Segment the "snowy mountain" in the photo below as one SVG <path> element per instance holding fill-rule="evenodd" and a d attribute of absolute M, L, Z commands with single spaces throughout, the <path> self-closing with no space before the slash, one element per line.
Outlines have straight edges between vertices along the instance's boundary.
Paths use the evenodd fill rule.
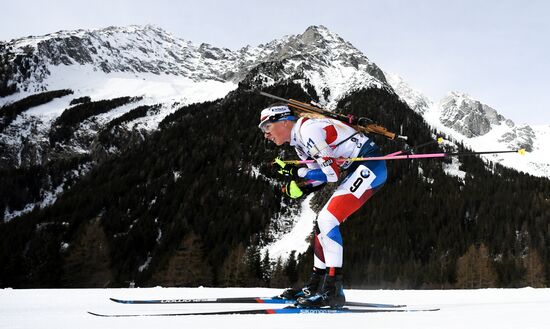
<path fill-rule="evenodd" d="M 432 101 L 418 91 L 411 88 L 407 82 L 403 78 L 396 74 L 388 72 L 384 72 L 388 82 L 403 101 L 412 109 L 419 114 L 423 115 L 430 106 L 432 106 Z"/>
<path fill-rule="evenodd" d="M 0 44 L 0 50 L 7 69 L 0 71 L 0 85 L 4 94 L 17 90 L 18 92 L 0 98 L 0 107 L 35 93 L 48 90 L 71 89 L 75 93 L 44 105 L 34 107 L 22 113 L 1 132 L 0 143 L 4 144 L 3 167 L 22 167 L 47 162 L 51 148 L 44 142 L 54 122 L 69 106 L 72 99 L 88 97 L 93 101 L 129 96 L 141 98 L 132 103 L 90 118 L 77 127 L 75 134 L 90 136 L 87 143 L 79 143 L 73 140 L 60 147 L 71 152 L 90 153 L 93 137 L 107 123 L 139 106 L 161 104 L 160 108 L 144 117 L 126 123 L 127 129 L 154 130 L 160 121 L 179 106 L 223 97 L 251 72 L 256 83 L 264 86 L 291 79 L 303 85 L 306 81 L 314 86 L 322 104 L 333 107 L 340 98 L 354 90 L 373 86 L 391 89 L 386 83 L 382 71 L 356 48 L 322 26 L 308 28 L 303 34 L 284 37 L 266 44 L 253 47 L 248 46 L 236 51 L 217 48 L 204 43 L 199 45 L 177 38 L 160 28 L 148 26 L 111 27 L 99 30 L 62 31 L 44 36 L 23 38 Z"/>
<path fill-rule="evenodd" d="M 398 75 L 384 72 L 355 47 L 323 26 L 311 26 L 302 34 L 287 36 L 256 46 L 247 46 L 235 51 L 219 48 L 206 44 L 197 45 L 177 37 L 155 26 L 112 27 L 96 30 L 62 31 L 42 36 L 33 36 L 0 43 L 0 50 L 3 66 L 0 72 L 0 106 L 9 104 L 39 92 L 64 89 L 71 89 L 73 93 L 21 112 L 0 131 L 0 168 L 17 168 L 45 164 L 52 160 L 79 155 L 86 155 L 97 161 L 120 151 L 121 143 L 106 146 L 98 142 L 98 137 L 105 126 L 111 128 L 116 120 L 123 121 L 116 136 L 123 136 L 126 143 L 142 139 L 144 134 L 154 130 L 165 117 L 183 105 L 217 99 L 224 96 L 246 78 L 258 86 L 267 86 L 291 80 L 305 87 L 306 83 L 313 86 L 322 105 L 334 110 L 338 101 L 355 90 L 370 88 L 382 88 L 390 92 L 394 91 L 415 111 L 424 117 L 433 127 L 476 150 L 525 148 L 529 153 L 521 159 L 507 155 L 487 155 L 487 159 L 539 176 L 550 176 L 547 146 L 542 143 L 550 133 L 550 126 L 531 127 L 526 125 L 520 126 L 498 114 L 496 110 L 462 93 L 452 92 L 436 104 L 410 86 Z M 71 101 L 87 97 L 93 102 L 124 97 L 133 97 L 131 102 L 99 114 L 86 117 L 71 128 L 73 138 L 57 139 L 52 137 L 60 129 L 57 120 L 75 107 Z M 44 189 L 41 206 L 49 205 L 63 189 L 63 184 Z M 72 179 L 88 171 L 91 164 L 82 164 L 64 179 Z M 130 113 L 141 106 L 152 107 L 138 116 Z M 449 173 L 456 176 L 458 162 Z M 16 216 L 19 212 L 5 214 L 8 218 Z M 31 204 L 24 209 L 34 208 Z M 120 120 L 128 116 L 132 119 Z"/>
<path fill-rule="evenodd" d="M 143 26 L 113 27 L 95 30 L 62 31 L 42 36 L 32 36 L 0 43 L 0 104 L 4 111 L 0 118 L 0 168 L 5 169 L 42 166 L 64 159 L 79 158 L 80 165 L 74 166 L 58 179 L 47 178 L 40 192 L 40 200 L 25 206 L 23 210 L 5 212 L 4 218 L 13 218 L 31 210 L 36 206 L 46 207 L 77 178 L 89 171 L 93 164 L 121 151 L 126 145 L 138 143 L 148 134 L 156 129 L 161 121 L 182 106 L 222 98 L 246 78 L 254 85 L 263 87 L 290 80 L 305 86 L 314 86 L 320 104 L 333 109 L 340 99 L 354 90 L 373 87 L 391 90 L 381 70 L 356 48 L 323 26 L 311 26 L 302 34 L 287 36 L 255 47 L 247 46 L 235 51 L 218 48 L 208 44 L 197 45 L 174 36 L 158 27 L 147 25 Z M 68 89 L 69 92 L 50 101 L 27 107 L 19 105 L 38 93 Z M 97 113 L 84 114 L 67 124 L 64 119 L 111 101 L 117 104 Z M 128 99 L 127 103 L 120 103 L 120 99 Z M 12 104 L 20 109 L 14 112 Z M 3 113 L 15 113 L 9 117 Z"/>
<path fill-rule="evenodd" d="M 440 119 L 443 125 L 452 129 L 464 135 L 469 138 L 481 136 L 487 133 L 491 130 L 491 125 L 499 125 L 505 120 L 503 116 L 498 114 L 494 109 L 473 99 L 467 95 L 455 92 L 452 92 L 442 99 L 439 105 L 441 110 Z M 515 124 L 510 120 L 506 120 L 506 124 L 511 128 Z"/>
<path fill-rule="evenodd" d="M 127 123 L 127 127 L 149 130 L 155 129 L 160 121 L 179 106 L 223 97 L 250 73 L 255 83 L 264 86 L 291 79 L 303 85 L 306 81 L 315 88 L 320 104 L 332 109 L 341 98 L 355 90 L 372 87 L 392 89 L 414 110 L 425 117 L 437 129 L 441 129 L 459 141 L 477 139 L 470 147 L 479 152 L 487 143 L 502 148 L 524 148 L 528 151 L 530 160 L 517 162 L 497 157 L 504 164 L 535 175 L 550 176 L 545 157 L 537 154 L 545 152 L 540 134 L 546 134 L 548 127 L 518 126 L 489 106 L 459 92 L 452 92 L 436 104 L 412 88 L 398 75 L 385 73 L 356 48 L 323 26 L 311 26 L 302 34 L 287 36 L 255 47 L 247 46 L 236 51 L 218 48 L 208 44 L 197 45 L 174 36 L 158 27 L 147 25 L 143 26 L 113 27 L 97 30 L 62 31 L 44 36 L 23 38 L 0 44 L 3 60 L 10 67 L 0 74 L 0 85 L 20 91 L 0 99 L 1 106 L 37 92 L 70 88 L 74 91 L 74 95 L 25 111 L 0 134 L 0 143 L 6 145 L 9 155 L 1 154 L 5 161 L 15 167 L 41 163 L 49 152 L 43 142 L 55 119 L 68 108 L 71 99 L 88 96 L 93 100 L 110 99 L 126 96 L 141 97 L 139 101 L 92 118 L 95 123 L 82 124 L 81 134 L 93 135 L 104 125 L 140 105 L 162 104 L 159 109 L 143 118 Z M 71 151 L 90 153 L 91 143 L 70 145 Z M 26 128 L 30 124 L 34 129 Z"/>
<path fill-rule="evenodd" d="M 449 93 L 438 102 L 430 100 L 420 92 L 413 88 L 397 75 L 386 73 L 389 82 L 399 97 L 418 113 L 435 129 L 476 151 L 511 150 L 523 148 L 528 152 L 523 157 L 495 154 L 482 156 L 486 159 L 536 176 L 550 177 L 550 159 L 548 155 L 550 148 L 546 142 L 550 133 L 550 125 L 530 126 L 525 124 L 519 125 L 501 115 L 495 109 L 464 93 L 454 91 Z"/>
<path fill-rule="evenodd" d="M 357 89 L 373 87 L 392 89 L 387 84 L 383 72 L 363 54 L 351 44 L 322 26 L 311 26 L 303 34 L 285 37 L 257 47 L 253 53 L 259 53 L 260 62 L 282 62 L 283 79 L 295 77 L 304 78 L 315 87 L 321 103 L 331 107 L 345 95 Z"/>
<path fill-rule="evenodd" d="M 148 284 L 215 284 L 215 279 L 229 285 L 244 285 L 230 281 L 245 258 L 259 260 L 260 251 L 268 250 L 271 258 L 286 257 L 295 249 L 299 254 L 309 248 L 312 223 L 326 190 L 300 202 L 286 201 L 265 163 L 280 151 L 267 147 L 255 126 L 259 110 L 270 101 L 245 91 L 251 87 L 263 88 L 274 94 L 305 100 L 312 98 L 332 110 L 342 101 L 342 111 L 369 116 L 389 128 L 404 127 L 418 143 L 432 139 L 433 130 L 451 137 L 445 146 L 452 147 L 462 141 L 476 151 L 523 147 L 531 151 L 523 159 L 516 155 L 486 156 L 489 160 L 548 177 L 548 160 L 544 160 L 548 127 L 517 126 L 488 106 L 460 93 L 450 93 L 442 102 L 434 103 L 397 76 L 384 73 L 359 50 L 323 26 L 311 26 L 302 34 L 283 37 L 265 44 L 232 50 L 184 41 L 154 26 L 130 26 L 88 31 L 63 31 L 40 37 L 28 37 L 0 44 L 0 168 L 3 172 L 0 211 L 5 222 L 0 227 L 3 244 L 0 260 L 7 265 L 0 273 L 0 280 L 14 286 L 86 286 L 123 285 L 131 279 Z M 390 282 L 407 282 L 418 266 L 439 266 L 441 258 L 452 265 L 468 247 L 465 241 L 476 241 L 479 219 L 487 227 L 503 216 L 485 207 L 476 207 L 485 192 L 520 183 L 545 189 L 545 181 L 483 163 L 475 157 L 468 162 L 456 158 L 451 161 L 416 161 L 393 166 L 395 177 L 404 177 L 390 182 L 393 193 L 379 195 L 377 209 L 364 209 L 368 221 L 350 221 L 347 228 L 363 234 L 349 237 L 356 240 L 355 261 L 362 262 L 369 258 L 369 274 L 358 268 L 350 275 L 360 285 L 379 284 L 387 268 L 396 268 Z M 540 228 L 536 218 L 524 218 L 516 211 L 527 208 L 542 214 L 546 205 L 528 189 L 525 198 L 511 200 L 509 194 L 500 197 L 498 210 L 508 213 L 511 219 L 493 242 L 495 258 L 510 261 L 515 254 L 506 249 L 520 230 L 523 237 Z M 432 287 L 450 284 L 456 269 L 449 267 L 441 271 L 426 271 L 424 278 L 404 285 Z M 393 245 L 365 254 L 358 242 L 368 241 L 379 246 Z M 525 239 L 521 247 L 543 250 L 544 241 Z M 443 228 L 420 235 L 407 230 L 427 226 Z M 401 230 L 393 244 L 378 232 Z M 439 191 L 428 197 L 438 199 L 419 209 L 428 191 Z M 265 278 L 256 276 L 245 284 L 261 285 Z M 411 234 L 423 240 L 409 246 Z M 404 246 L 416 248 L 413 253 L 398 251 Z M 197 272 L 182 271 L 194 262 Z M 505 284 L 517 284 L 520 279 L 508 280 L 503 276 Z M 465 222 L 469 223 L 464 231 L 455 232 Z M 399 147 L 388 142 L 383 148 Z M 456 242 L 446 238 L 456 233 Z M 43 262 L 45 245 L 48 258 Z M 536 241 L 535 248 L 526 241 Z M 25 214 L 25 220 L 15 219 Z"/>
<path fill-rule="evenodd" d="M 253 47 L 248 46 L 236 51 L 217 48 L 205 43 L 199 45 L 177 38 L 157 27 L 148 26 L 113 27 L 90 31 L 63 31 L 39 37 L 31 37 L 14 40 L 0 45 L 5 57 L 12 66 L 11 71 L 3 75 L 4 84 L 20 89 L 19 97 L 26 93 L 50 90 L 69 85 L 79 80 L 68 76 L 70 72 L 88 81 L 92 72 L 111 73 L 129 73 L 128 78 L 139 79 L 149 77 L 139 75 L 148 73 L 188 79 L 194 82 L 211 80 L 226 83 L 238 83 L 253 68 L 259 64 L 277 62 L 282 64 L 277 77 L 264 77 L 273 83 L 294 76 L 308 79 L 327 100 L 334 100 L 353 89 L 375 85 L 381 86 L 386 82 L 382 71 L 356 48 L 322 26 L 308 28 L 303 34 L 284 37 L 266 44 Z M 15 98 L 10 97 L 2 100 L 2 104 Z M 78 84 L 74 87 L 85 87 L 89 84 Z"/>

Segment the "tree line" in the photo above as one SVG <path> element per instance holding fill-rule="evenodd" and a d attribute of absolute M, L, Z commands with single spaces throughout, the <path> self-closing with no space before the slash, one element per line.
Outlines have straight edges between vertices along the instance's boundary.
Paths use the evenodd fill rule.
<path fill-rule="evenodd" d="M 259 111 L 270 103 L 268 99 L 245 92 L 251 85 L 242 84 L 222 100 L 184 106 L 161 122 L 159 130 L 138 143 L 100 163 L 49 207 L 0 226 L 0 262 L 7 265 L 0 268 L 0 285 L 18 287 L 106 286 L 119 287 L 134 282 L 139 285 L 287 286 L 305 281 L 312 266 L 311 252 L 291 255 L 289 259 L 272 259 L 259 252 L 268 240 L 267 232 L 271 219 L 297 208 L 298 202 L 284 199 L 269 163 L 276 156 L 293 157 L 293 150 L 270 147 L 257 129 Z M 346 287 L 365 288 L 427 288 L 546 285 L 549 278 L 548 229 L 550 184 L 548 179 L 535 177 L 472 157 L 460 159 L 460 169 L 467 173 L 464 181 L 448 175 L 441 160 L 395 161 L 388 165 L 389 172 L 387 185 L 342 225 Z M 378 88 L 354 92 L 337 106 L 342 112 L 366 116 L 391 129 L 403 127 L 412 145 L 431 140 L 435 132 L 394 94 Z M 312 87 L 307 95 L 300 86 L 290 83 L 280 83 L 265 89 L 270 93 L 304 101 L 317 98 Z M 312 208 L 319 209 L 331 193 L 325 189 L 313 198 Z M 403 146 L 375 137 L 386 153 L 398 150 Z M 424 151 L 442 151 L 434 144 Z M 458 142 L 458 151 L 466 150 Z"/>

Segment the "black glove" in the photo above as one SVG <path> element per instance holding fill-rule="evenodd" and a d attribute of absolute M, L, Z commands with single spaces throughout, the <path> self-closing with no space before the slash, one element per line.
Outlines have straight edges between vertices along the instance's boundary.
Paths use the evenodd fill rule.
<path fill-rule="evenodd" d="M 275 166 L 278 173 L 286 177 L 294 179 L 299 179 L 298 172 L 299 167 L 298 166 L 286 163 L 277 157 L 273 163 L 274 167 Z"/>

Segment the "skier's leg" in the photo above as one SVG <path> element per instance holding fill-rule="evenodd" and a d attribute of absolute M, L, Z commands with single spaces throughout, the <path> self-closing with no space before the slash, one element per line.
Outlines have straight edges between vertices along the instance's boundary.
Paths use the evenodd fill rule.
<path fill-rule="evenodd" d="M 313 256 L 314 260 L 314 265 L 309 279 L 302 288 L 288 288 L 279 296 L 285 299 L 296 299 L 300 297 L 307 297 L 314 295 L 318 292 L 319 288 L 322 284 L 326 273 L 326 266 L 324 262 L 324 255 L 323 250 L 318 238 L 319 230 L 317 223 L 315 221 L 315 231 L 313 248 L 314 254 Z"/>
<path fill-rule="evenodd" d="M 319 269 L 325 269 L 326 267 L 324 253 L 322 246 L 319 240 L 319 233 L 320 233 L 318 225 L 316 220 L 315 225 L 315 231 L 313 248 L 314 254 L 314 268 Z"/>
<path fill-rule="evenodd" d="M 343 259 L 343 241 L 340 233 L 339 226 L 344 220 L 360 208 L 385 183 L 387 175 L 385 161 L 374 161 L 367 165 L 361 165 L 345 179 L 333 194 L 318 216 L 319 238 L 327 267 L 342 267 Z"/>
<path fill-rule="evenodd" d="M 318 225 L 319 229 L 318 240 L 322 248 L 327 271 L 323 286 L 317 295 L 306 299 L 299 300 L 299 304 L 306 307 L 320 307 L 324 306 L 339 307 L 343 306 L 345 302 L 342 280 L 343 248 L 343 242 L 339 227 L 342 222 L 361 207 L 385 182 L 387 176 L 385 162 L 377 161 L 369 166 L 361 165 L 343 181 L 319 214 L 318 219 Z"/>

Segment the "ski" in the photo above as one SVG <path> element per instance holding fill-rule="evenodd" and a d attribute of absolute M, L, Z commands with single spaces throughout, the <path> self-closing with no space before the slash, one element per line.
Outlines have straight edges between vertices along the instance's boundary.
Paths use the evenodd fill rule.
<path fill-rule="evenodd" d="M 177 313 L 150 313 L 128 314 L 104 314 L 92 312 L 87 312 L 92 315 L 102 317 L 133 317 L 156 316 L 178 316 L 221 315 L 239 315 L 262 314 L 329 314 L 352 313 L 376 313 L 399 312 L 425 312 L 438 311 L 438 308 L 354 308 L 299 308 L 288 306 L 287 307 L 278 309 L 261 309 L 243 310 L 221 311 L 209 311 Z"/>
<path fill-rule="evenodd" d="M 295 304 L 297 300 L 291 299 L 286 299 L 278 297 L 229 297 L 227 298 L 206 298 L 162 299 L 140 300 L 120 299 L 110 298 L 111 301 L 124 304 L 187 304 L 210 303 L 250 303 L 273 304 Z M 402 308 L 407 306 L 405 305 L 384 304 L 378 303 L 373 303 L 355 302 L 347 301 L 344 306 L 380 308 Z"/>

